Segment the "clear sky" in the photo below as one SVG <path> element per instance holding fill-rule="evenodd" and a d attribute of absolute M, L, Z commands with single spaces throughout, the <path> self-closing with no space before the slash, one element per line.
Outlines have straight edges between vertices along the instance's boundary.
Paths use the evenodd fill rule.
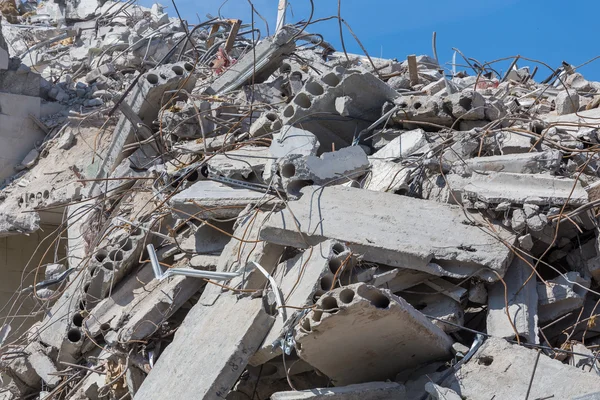
<path fill-rule="evenodd" d="M 542 61 L 554 68 L 558 67 L 563 60 L 577 66 L 600 54 L 598 18 L 600 11 L 600 2 L 596 0 L 495 0 L 464 0 L 460 1 L 438 0 L 405 1 L 401 0 L 342 0 L 340 12 L 372 56 L 403 59 L 410 54 L 432 54 L 431 46 L 432 32 L 437 31 L 437 50 L 441 64 L 452 63 L 453 47 L 482 63 L 498 59 L 517 55 Z M 251 8 L 248 0 L 175 0 L 182 17 L 192 24 L 208 19 L 207 14 L 216 16 L 220 7 L 223 18 L 240 18 L 245 24 L 251 21 Z M 329 43 L 341 51 L 338 23 L 336 19 L 308 26 L 311 33 L 321 33 Z M 311 9 L 309 0 L 290 0 L 286 22 L 295 22 L 308 19 Z M 268 22 L 272 34 L 275 27 L 278 0 L 252 0 L 256 9 Z M 315 4 L 314 19 L 325 17 L 337 14 L 338 0 L 313 0 Z M 600 58 L 579 70 L 587 79 L 600 81 Z M 345 27 L 344 36 L 348 52 L 362 54 L 361 49 Z M 550 70 L 534 62 L 520 61 L 518 66 L 541 66 L 535 79 L 540 80 L 550 75 Z M 171 0 L 159 0 L 170 15 L 176 15 Z M 265 23 L 256 15 L 255 24 L 266 34 Z M 495 69 L 501 73 L 509 66 L 504 62 L 495 65 Z M 153 0 L 142 0 L 141 5 L 152 5 Z M 458 55 L 457 64 L 464 64 Z"/>

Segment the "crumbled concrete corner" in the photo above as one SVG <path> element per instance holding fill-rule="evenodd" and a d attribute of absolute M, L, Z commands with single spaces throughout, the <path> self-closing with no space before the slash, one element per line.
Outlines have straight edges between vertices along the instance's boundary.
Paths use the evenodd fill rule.
<path fill-rule="evenodd" d="M 312 25 L 279 19 L 276 29 L 266 32 L 221 11 L 201 10 L 190 19 L 168 6 L 106 0 L 49 0 L 42 3 L 5 1 L 0 9 L 0 304 L 0 399 L 161 399 L 243 400 L 350 399 L 373 400 L 599 398 L 599 379 L 600 224 L 600 82 L 590 81 L 565 61 L 546 79 L 519 57 L 504 75 L 501 67 L 473 63 L 451 72 L 437 56 L 396 54 L 392 60 L 338 51 Z M 195 23 L 207 11 L 220 16 Z"/>

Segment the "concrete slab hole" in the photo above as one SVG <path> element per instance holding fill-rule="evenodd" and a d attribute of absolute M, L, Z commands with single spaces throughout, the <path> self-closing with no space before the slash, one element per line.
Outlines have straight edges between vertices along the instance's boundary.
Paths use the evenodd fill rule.
<path fill-rule="evenodd" d="M 281 173 L 282 177 L 286 178 L 290 178 L 294 176 L 296 172 L 296 169 L 294 164 L 290 163 L 288 164 L 286 164 L 281 167 Z"/>
<path fill-rule="evenodd" d="M 313 309 L 312 317 L 313 321 L 318 322 L 320 321 L 323 313 L 323 311 L 319 309 Z"/>
<path fill-rule="evenodd" d="M 308 95 L 307 94 L 302 92 L 303 93 L 298 93 L 294 99 L 294 103 L 301 107 L 305 109 L 307 109 L 311 107 L 312 103 Z"/>
<path fill-rule="evenodd" d="M 329 291 L 331 289 L 333 282 L 333 276 L 325 276 L 321 279 L 320 283 L 321 289 L 325 291 Z"/>
<path fill-rule="evenodd" d="M 329 73 L 322 77 L 321 80 L 326 84 L 332 87 L 336 87 L 341 81 L 339 77 L 334 73 Z"/>
<path fill-rule="evenodd" d="M 127 238 L 125 239 L 123 239 L 119 244 L 120 249 L 125 252 L 131 251 L 133 248 L 133 243 L 131 239 Z"/>
<path fill-rule="evenodd" d="M 291 72 L 292 70 L 291 65 L 287 63 L 282 63 L 282 64 L 279 69 L 280 73 L 286 74 Z"/>
<path fill-rule="evenodd" d="M 114 264 L 112 262 L 108 261 L 104 263 L 103 262 L 102 267 L 110 271 L 114 270 Z"/>
<path fill-rule="evenodd" d="M 361 296 L 370 301 L 371 304 L 377 308 L 385 309 L 390 305 L 390 301 L 387 297 L 377 290 L 373 289 L 374 290 L 368 290 L 361 294 Z"/>
<path fill-rule="evenodd" d="M 79 342 L 81 340 L 82 336 L 81 332 L 79 329 L 73 328 L 74 329 L 70 329 L 67 334 L 67 338 L 70 342 L 75 343 Z"/>
<path fill-rule="evenodd" d="M 175 65 L 171 68 L 174 73 L 179 76 L 183 75 L 184 71 L 184 68 L 178 65 Z"/>
<path fill-rule="evenodd" d="M 345 304 L 348 304 L 352 302 L 354 298 L 355 294 L 353 290 L 349 289 L 344 289 L 340 292 L 339 297 L 340 301 Z"/>
<path fill-rule="evenodd" d="M 151 73 L 146 76 L 147 81 L 151 84 L 154 85 L 158 84 L 159 80 L 159 77 L 155 74 Z"/>
<path fill-rule="evenodd" d="M 312 331 L 312 327 L 311 326 L 310 321 L 308 318 L 304 318 L 306 319 L 303 319 L 301 327 L 307 333 Z"/>
<path fill-rule="evenodd" d="M 337 273 L 339 269 L 342 265 L 342 261 L 339 259 L 334 258 L 329 261 L 329 268 L 332 273 L 335 274 Z"/>
<path fill-rule="evenodd" d="M 321 305 L 324 311 L 325 311 L 331 314 L 337 313 L 338 310 L 339 312 L 339 306 L 336 299 L 331 296 L 330 296 L 323 298 L 321 301 Z"/>
<path fill-rule="evenodd" d="M 295 110 L 293 106 L 291 104 L 284 109 L 283 114 L 284 117 L 289 118 L 293 117 L 295 113 Z"/>
<path fill-rule="evenodd" d="M 104 261 L 104 259 L 108 256 L 108 252 L 106 250 L 102 249 L 100 249 L 100 250 L 96 252 L 94 256 L 97 261 L 100 262 Z"/>
<path fill-rule="evenodd" d="M 116 262 L 124 260 L 123 259 L 123 251 L 119 250 L 112 250 L 109 254 L 109 259 Z"/>
<path fill-rule="evenodd" d="M 340 243 L 337 243 L 332 246 L 332 251 L 334 255 L 338 255 L 345 251 L 345 247 Z"/>
<path fill-rule="evenodd" d="M 287 187 L 288 193 L 296 195 L 299 195 L 302 188 L 313 185 L 314 182 L 311 180 L 296 180 L 289 182 Z"/>
<path fill-rule="evenodd" d="M 183 64 L 184 69 L 189 72 L 192 72 L 194 70 L 194 66 L 191 64 L 186 62 L 186 63 Z"/>
<path fill-rule="evenodd" d="M 80 327 L 83 325 L 83 321 L 84 319 L 83 315 L 79 313 L 75 313 L 72 318 L 72 322 L 74 326 L 79 327 Z"/>
<path fill-rule="evenodd" d="M 305 88 L 311 95 L 318 96 L 322 95 L 324 92 L 324 88 L 318 83 L 313 81 L 306 84 Z"/>

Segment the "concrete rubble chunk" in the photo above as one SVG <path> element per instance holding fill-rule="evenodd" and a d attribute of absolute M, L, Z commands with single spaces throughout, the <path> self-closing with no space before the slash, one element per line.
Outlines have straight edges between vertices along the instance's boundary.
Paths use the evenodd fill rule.
<path fill-rule="evenodd" d="M 323 188 L 307 187 L 301 190 L 302 198 L 291 204 L 289 208 L 273 214 L 261 230 L 261 238 L 273 243 L 303 248 L 329 238 L 352 244 L 353 249 L 361 254 L 365 260 L 392 266 L 419 270 L 440 276 L 466 277 L 474 274 L 488 281 L 495 281 L 503 275 L 512 257 L 510 251 L 502 244 L 475 225 L 471 224 L 459 207 L 441 204 L 389 194 L 344 187 L 329 187 Z M 509 232 L 498 226 L 498 233 L 510 244 L 517 238 Z M 361 231 L 351 231 L 346 228 L 352 225 L 361 226 Z M 415 231 L 413 226 L 421 226 L 423 230 Z M 448 225 L 438 226 L 443 221 Z M 426 222 L 427 218 L 433 218 L 430 222 Z M 401 214 L 395 210 L 404 210 Z"/>
<path fill-rule="evenodd" d="M 537 288 L 539 299 L 539 318 L 540 322 L 546 322 L 551 321 L 571 311 L 579 309 L 583 306 L 587 290 L 590 286 L 590 280 L 583 278 L 576 272 L 570 272 L 552 280 L 548 281 L 547 285 L 542 282 L 537 283 Z"/>
<path fill-rule="evenodd" d="M 465 173 L 470 175 L 475 172 L 498 172 L 528 174 L 536 174 L 546 172 L 555 172 L 561 164 L 562 154 L 558 151 L 540 152 L 526 153 L 484 157 L 478 157 L 462 161 L 455 163 L 455 167 L 459 169 L 464 169 Z"/>
<path fill-rule="evenodd" d="M 349 400 L 382 400 L 393 399 L 402 400 L 407 399 L 404 386 L 397 383 L 377 382 L 358 384 L 340 387 L 322 388 L 300 391 L 280 392 L 274 393 L 271 397 L 272 400 L 297 400 L 310 399 Z"/>
<path fill-rule="evenodd" d="M 456 392 L 468 399 L 479 400 L 494 398 L 513 399 L 522 398 L 527 393 L 536 359 L 539 355 L 536 369 L 531 385 L 530 398 L 545 398 L 552 396 L 559 398 L 568 399 L 600 390 L 600 380 L 594 379 L 589 379 L 589 374 L 550 358 L 544 354 L 540 354 L 535 350 L 508 343 L 504 339 L 488 338 L 469 362 L 464 365 L 456 376 L 458 387 L 452 387 Z M 489 385 L 500 376 L 510 385 Z M 556 384 L 558 382 L 569 382 L 569 385 Z"/>
<path fill-rule="evenodd" d="M 579 108 L 579 95 L 574 91 L 561 91 L 556 97 L 556 111 L 557 115 L 562 115 L 571 114 L 577 112 Z"/>
<path fill-rule="evenodd" d="M 451 339 L 442 331 L 400 297 L 393 295 L 389 291 L 364 284 L 355 284 L 326 293 L 318 300 L 316 308 L 298 323 L 295 334 L 296 349 L 300 357 L 326 375 L 338 386 L 393 378 L 397 373 L 424 363 L 448 357 L 452 343 Z M 347 352 L 347 346 L 364 348 L 364 352 Z M 406 351 L 411 352 L 410 356 L 406 357 Z"/>
<path fill-rule="evenodd" d="M 535 275 L 531 276 L 533 272 L 532 267 L 521 258 L 515 257 L 503 278 L 504 282 L 496 282 L 488 287 L 488 294 L 487 333 L 493 336 L 508 339 L 514 339 L 518 337 L 526 340 L 530 343 L 539 343 L 538 334 L 538 292 Z M 508 302 L 508 309 L 505 307 Z"/>
<path fill-rule="evenodd" d="M 393 140 L 381 149 L 374 153 L 372 157 L 377 159 L 386 160 L 395 160 L 405 158 L 417 152 L 425 152 L 429 149 L 427 140 L 423 130 L 421 129 L 416 129 L 416 130 L 405 132 Z"/>

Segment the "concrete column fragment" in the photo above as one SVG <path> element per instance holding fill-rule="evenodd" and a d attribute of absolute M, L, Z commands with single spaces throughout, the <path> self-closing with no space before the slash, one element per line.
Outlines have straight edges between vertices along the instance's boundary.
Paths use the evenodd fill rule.
<path fill-rule="evenodd" d="M 301 190 L 302 196 L 299 201 L 289 202 L 289 208 L 273 214 L 261 230 L 261 238 L 273 243 L 301 248 L 319 243 L 328 238 L 347 243 L 366 260 L 390 266 L 420 270 L 438 276 L 469 277 L 473 274 L 491 282 L 498 280 L 498 275 L 502 276 L 512 258 L 510 250 L 494 236 L 485 233 L 483 225 L 477 227 L 477 216 L 471 214 L 468 218 L 460 207 L 385 193 L 344 187 L 307 187 Z M 517 237 L 497 224 L 494 235 L 498 235 L 508 243 L 514 243 Z M 361 229 L 348 229 L 354 225 Z"/>
<path fill-rule="evenodd" d="M 341 387 L 323 388 L 299 391 L 281 392 L 274 393 L 271 397 L 271 400 L 318 400 L 322 399 L 327 400 L 386 400 L 390 399 L 399 400 L 403 400 L 407 399 L 404 386 L 400 384 L 391 382 L 373 382 L 369 383 L 350 385 Z"/>
<path fill-rule="evenodd" d="M 487 333 L 495 337 L 513 339 L 518 336 L 530 343 L 539 343 L 538 334 L 538 295 L 535 275 L 525 284 L 532 273 L 533 269 L 517 256 L 509 267 L 504 277 L 504 283 L 497 282 L 489 286 L 488 295 Z M 508 302 L 508 309 L 505 307 Z"/>
<path fill-rule="evenodd" d="M 205 306 L 198 304 L 194 306 L 175 335 L 174 340 L 163 353 L 136 394 L 134 400 L 192 399 L 215 400 L 224 399 L 246 367 L 249 359 L 256 350 L 273 324 L 273 319 L 264 311 L 262 299 L 242 298 L 238 300 L 235 295 L 226 294 L 219 297 L 214 306 Z M 165 379 L 165 376 L 178 377 L 175 379 Z"/>
<path fill-rule="evenodd" d="M 393 379 L 400 371 L 428 362 L 449 357 L 452 341 L 441 329 L 431 323 L 424 315 L 417 311 L 404 300 L 388 291 L 360 283 L 336 289 L 322 296 L 313 312 L 302 318 L 296 327 L 295 339 L 297 352 L 300 357 L 326 375 L 338 386 L 384 379 Z"/>

